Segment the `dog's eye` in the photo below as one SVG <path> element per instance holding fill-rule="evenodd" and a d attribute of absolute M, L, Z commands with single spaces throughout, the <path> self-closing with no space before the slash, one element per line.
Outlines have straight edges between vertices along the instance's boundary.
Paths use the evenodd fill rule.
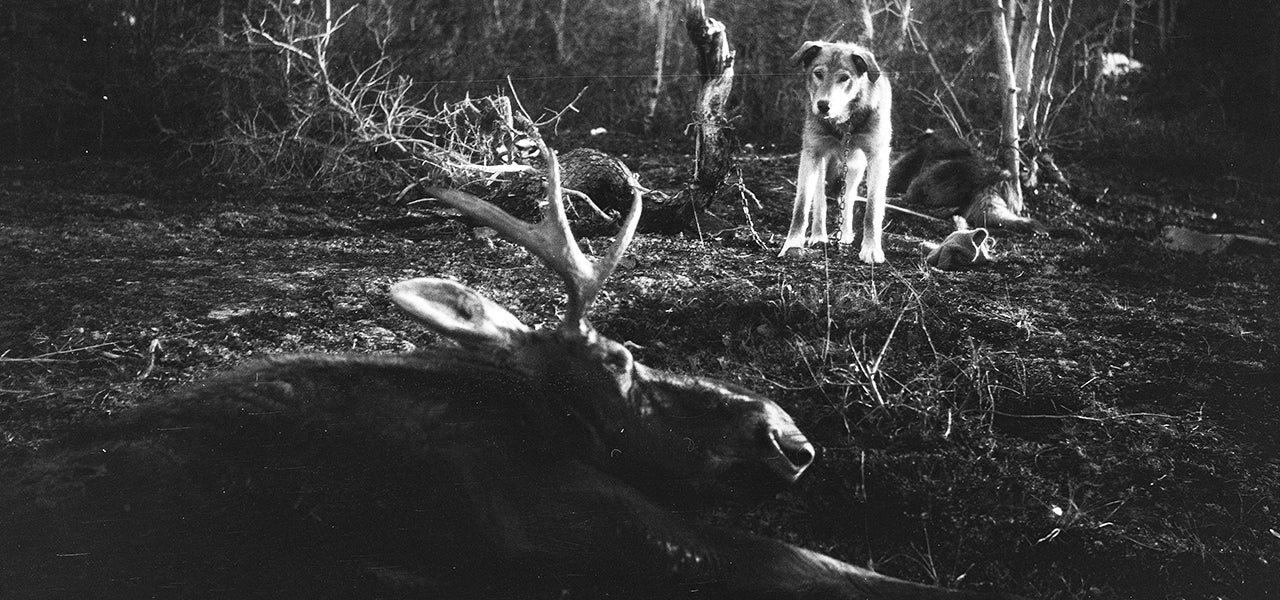
<path fill-rule="evenodd" d="M 839 78 L 839 83 L 845 83 L 849 82 L 851 78 L 848 74 L 841 74 Z"/>
<path fill-rule="evenodd" d="M 813 73 L 815 79 L 819 80 L 819 81 L 823 80 L 824 76 L 824 72 L 815 70 Z"/>

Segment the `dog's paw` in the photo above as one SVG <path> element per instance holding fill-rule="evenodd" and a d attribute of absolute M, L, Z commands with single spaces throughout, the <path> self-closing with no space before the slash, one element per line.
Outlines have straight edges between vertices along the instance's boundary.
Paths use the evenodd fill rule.
<path fill-rule="evenodd" d="M 811 250 L 804 247 L 795 246 L 791 247 L 784 247 L 778 256 L 781 258 L 792 259 L 800 259 L 809 256 L 812 252 Z"/>
<path fill-rule="evenodd" d="M 859 254 L 859 259 L 866 264 L 879 264 L 885 262 L 885 257 L 882 248 L 878 246 L 869 246 L 864 243 Z"/>

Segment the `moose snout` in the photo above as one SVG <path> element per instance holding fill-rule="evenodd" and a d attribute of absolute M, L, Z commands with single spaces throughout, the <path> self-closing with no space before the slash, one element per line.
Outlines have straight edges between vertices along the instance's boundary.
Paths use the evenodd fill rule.
<path fill-rule="evenodd" d="M 816 456 L 815 447 L 797 430 L 783 430 L 775 428 L 770 431 L 769 436 L 778 453 L 778 464 L 778 468 L 787 479 L 794 482 L 812 464 Z"/>

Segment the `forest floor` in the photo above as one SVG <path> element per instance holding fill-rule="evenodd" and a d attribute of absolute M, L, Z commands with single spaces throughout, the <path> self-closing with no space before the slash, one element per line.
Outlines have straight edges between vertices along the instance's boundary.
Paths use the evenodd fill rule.
<path fill-rule="evenodd" d="M 976 271 L 942 272 L 922 266 L 917 244 L 945 236 L 945 226 L 890 212 L 886 228 L 888 264 L 872 268 L 835 246 L 800 260 L 776 259 L 794 190 L 796 155 L 766 154 L 742 156 L 743 182 L 763 204 L 751 212 L 763 248 L 740 228 L 728 234 L 640 235 L 599 301 L 592 320 L 602 334 L 637 345 L 636 357 L 650 366 L 731 380 L 777 399 L 824 450 L 818 465 L 798 487 L 761 506 L 718 508 L 710 518 L 752 523 L 752 529 L 897 576 L 962 588 L 1001 589 L 1034 598 L 1265 598 L 1280 593 L 1280 254 L 1198 255 L 1165 250 L 1157 242 L 1163 225 L 1280 237 L 1280 191 L 1219 168 L 1171 158 L 1136 148 L 1058 156 L 1080 190 L 1030 200 L 1029 213 L 1065 234 L 1047 238 L 997 234 L 998 263 Z M 375 197 L 263 189 L 177 175 L 158 163 L 81 161 L 0 163 L 0 440 L 5 452 L 28 451 L 90 414 L 121 410 L 150 395 L 231 367 L 252 355 L 297 351 L 390 352 L 438 343 L 396 310 L 385 293 L 392 282 L 416 276 L 453 277 L 481 291 L 529 324 L 555 322 L 561 285 L 521 249 L 472 236 L 464 224 Z M 650 187 L 671 188 L 683 177 L 691 157 L 667 150 L 636 154 L 633 140 L 585 138 L 552 142 L 566 148 L 592 142 L 623 157 Z M 722 201 L 723 218 L 741 224 L 741 207 Z"/>

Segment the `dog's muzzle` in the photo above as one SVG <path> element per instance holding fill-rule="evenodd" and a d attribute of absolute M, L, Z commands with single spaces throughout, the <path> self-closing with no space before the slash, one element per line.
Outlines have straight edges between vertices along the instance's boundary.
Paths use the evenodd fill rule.
<path fill-rule="evenodd" d="M 819 100 L 814 103 L 813 107 L 814 115 L 823 121 L 830 125 L 840 125 L 848 119 L 848 113 L 844 111 L 834 111 L 829 101 L 825 100 Z"/>

